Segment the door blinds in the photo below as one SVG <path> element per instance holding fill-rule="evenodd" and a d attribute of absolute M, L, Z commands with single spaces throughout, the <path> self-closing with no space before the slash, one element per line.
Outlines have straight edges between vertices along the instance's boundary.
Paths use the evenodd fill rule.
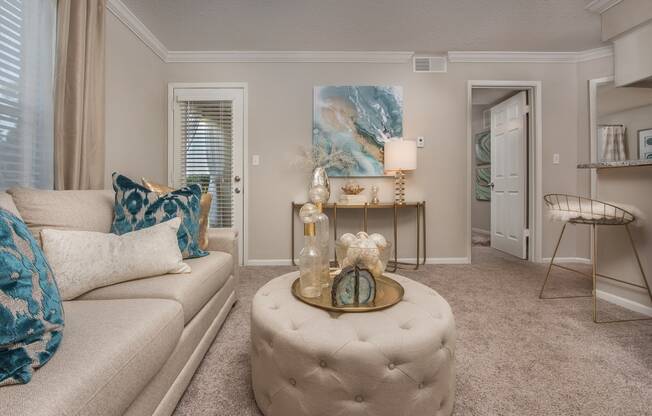
<path fill-rule="evenodd" d="M 216 100 L 214 101 L 179 101 L 180 117 L 180 130 L 179 139 L 176 144 L 179 170 L 176 182 L 182 186 L 189 184 L 198 184 L 202 187 L 202 191 L 211 193 L 213 197 L 209 218 L 209 227 L 234 227 L 234 206 L 232 185 L 233 167 L 233 102 L 229 100 Z"/>

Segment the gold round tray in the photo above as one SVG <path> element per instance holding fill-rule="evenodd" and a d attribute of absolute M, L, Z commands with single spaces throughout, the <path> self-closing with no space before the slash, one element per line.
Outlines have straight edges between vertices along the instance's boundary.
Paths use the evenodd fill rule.
<path fill-rule="evenodd" d="M 356 313 L 377 311 L 388 308 L 398 303 L 403 299 L 404 293 L 404 288 L 396 281 L 384 275 L 376 279 L 376 295 L 374 301 L 370 305 L 350 306 L 338 307 L 332 305 L 331 290 L 330 286 L 323 289 L 320 297 L 314 298 L 308 298 L 301 296 L 299 288 L 300 280 L 298 277 L 292 284 L 291 291 L 294 296 L 301 301 L 309 305 L 329 311 L 336 312 L 341 312 Z"/>

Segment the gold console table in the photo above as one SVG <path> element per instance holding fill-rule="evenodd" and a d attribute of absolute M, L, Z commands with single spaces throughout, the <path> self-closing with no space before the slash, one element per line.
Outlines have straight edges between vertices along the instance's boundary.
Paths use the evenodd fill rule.
<path fill-rule="evenodd" d="M 426 201 L 410 202 L 404 204 L 386 203 L 357 205 L 353 205 L 332 203 L 327 204 L 323 207 L 328 210 L 332 210 L 332 216 L 329 218 L 333 225 L 333 238 L 336 242 L 338 238 L 337 229 L 338 210 L 362 210 L 363 216 L 363 230 L 367 233 L 368 214 L 369 210 L 389 210 L 393 215 L 393 240 L 394 258 L 390 263 L 393 267 L 393 271 L 397 270 L 399 265 L 408 265 L 413 266 L 414 270 L 418 269 L 421 264 L 426 264 Z M 417 250 L 415 263 L 404 263 L 398 261 L 398 211 L 405 209 L 415 210 L 416 215 L 416 244 Z M 296 266 L 295 257 L 295 217 L 303 203 L 291 202 L 291 255 L 292 265 Z M 335 259 L 337 262 L 337 255 L 335 252 Z"/>

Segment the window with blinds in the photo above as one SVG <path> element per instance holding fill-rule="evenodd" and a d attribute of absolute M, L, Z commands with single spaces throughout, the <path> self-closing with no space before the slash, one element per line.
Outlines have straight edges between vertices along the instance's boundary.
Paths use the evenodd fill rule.
<path fill-rule="evenodd" d="M 181 186 L 188 184 L 199 184 L 204 192 L 212 193 L 212 203 L 209 218 L 209 227 L 234 227 L 234 208 L 232 179 L 233 175 L 233 102 L 229 100 L 216 100 L 214 101 L 178 101 L 180 134 L 176 144 L 179 148 L 176 154 L 178 158 L 178 181 Z"/>
<path fill-rule="evenodd" d="M 53 176 L 53 90 L 54 48 L 56 9 L 56 0 L 33 1 L 29 0 L 0 0 L 0 190 L 16 186 L 26 186 L 40 188 L 52 188 Z"/>

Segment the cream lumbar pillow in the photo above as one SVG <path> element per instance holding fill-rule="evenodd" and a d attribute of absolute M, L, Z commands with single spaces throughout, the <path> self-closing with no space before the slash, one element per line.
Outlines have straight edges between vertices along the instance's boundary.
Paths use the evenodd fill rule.
<path fill-rule="evenodd" d="M 121 235 L 109 233 L 47 229 L 41 230 L 41 237 L 45 254 L 52 268 L 62 299 L 70 300 L 94 289 L 126 281 L 170 273 L 188 273 L 192 270 L 183 260 L 176 236 L 180 225 L 179 217 L 168 221 L 140 230 Z"/>

